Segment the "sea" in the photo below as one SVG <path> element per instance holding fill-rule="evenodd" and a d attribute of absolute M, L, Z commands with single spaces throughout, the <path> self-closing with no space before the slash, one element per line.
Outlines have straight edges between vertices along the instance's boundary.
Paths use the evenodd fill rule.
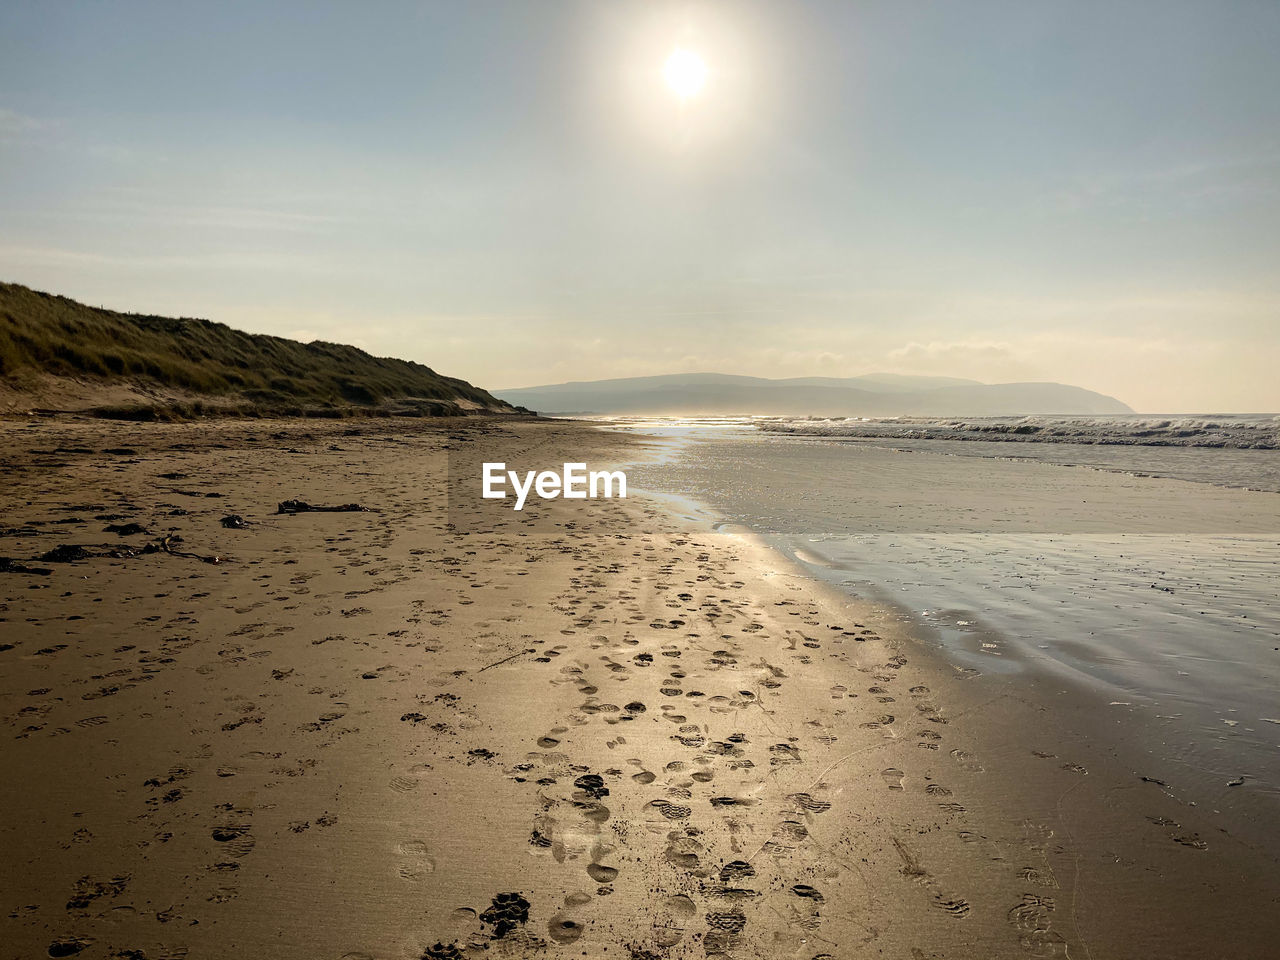
<path fill-rule="evenodd" d="M 747 530 L 848 595 L 890 606 L 909 623 L 922 644 L 964 676 L 1069 688 L 1103 715 L 1113 714 L 1157 780 L 1173 784 L 1183 802 L 1235 809 L 1259 830 L 1280 812 L 1280 419 L 1275 416 L 1153 416 L 930 419 L 708 418 L 614 419 L 600 425 L 648 438 L 651 456 L 627 467 L 630 484 L 717 530 Z"/>

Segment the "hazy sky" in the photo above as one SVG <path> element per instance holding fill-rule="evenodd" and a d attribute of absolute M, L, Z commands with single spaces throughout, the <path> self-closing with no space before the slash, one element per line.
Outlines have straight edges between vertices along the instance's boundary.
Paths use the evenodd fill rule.
<path fill-rule="evenodd" d="M 352 342 L 374 352 L 419 360 L 487 387 L 699 370 L 772 376 L 940 373 L 989 380 L 1061 380 L 1109 393 L 1146 412 L 1280 409 L 1280 2 L 1080 2 L 564 2 L 505 3 L 5 3 L 0 6 L 0 277 L 114 308 L 211 318 L 253 331 Z M 697 52 L 710 71 L 703 94 L 683 104 L 662 82 L 662 64 L 676 46 Z"/>

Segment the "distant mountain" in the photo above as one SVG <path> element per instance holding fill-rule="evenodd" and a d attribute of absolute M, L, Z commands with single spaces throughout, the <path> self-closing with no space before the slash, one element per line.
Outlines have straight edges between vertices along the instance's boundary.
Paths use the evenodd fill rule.
<path fill-rule="evenodd" d="M 939 387 L 962 386 L 982 386 L 981 382 L 971 379 L 935 376 L 918 376 L 882 373 L 877 373 L 848 378 L 838 378 L 816 377 L 786 379 L 776 382 L 821 386 L 852 387 L 860 388 L 875 392 L 915 392 Z"/>
<path fill-rule="evenodd" d="M 355 347 L 318 341 L 305 344 L 284 338 L 246 333 L 208 320 L 128 314 L 93 307 L 14 284 L 0 283 L 0 412 L 44 408 L 147 418 L 219 413 L 338 415 L 344 413 L 375 412 L 417 415 L 448 415 L 474 411 L 515 412 L 484 390 L 411 361 L 375 357 Z"/>
<path fill-rule="evenodd" d="M 571 383 L 493 391 L 501 399 L 548 414 L 651 415 L 917 416 L 1005 416 L 1035 414 L 1092 414 L 1133 413 L 1128 406 L 1114 398 L 1074 386 L 1040 382 L 992 384 L 957 378 L 874 374 L 849 378 L 798 378 L 781 380 L 710 373 L 644 377 Z"/>

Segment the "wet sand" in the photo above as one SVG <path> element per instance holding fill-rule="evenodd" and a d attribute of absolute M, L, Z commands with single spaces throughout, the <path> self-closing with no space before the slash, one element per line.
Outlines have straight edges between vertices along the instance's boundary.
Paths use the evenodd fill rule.
<path fill-rule="evenodd" d="M 681 519 L 661 498 L 554 503 L 517 515 L 446 494 L 450 469 L 467 459 L 610 464 L 648 455 L 642 442 L 569 423 L 464 421 L 128 425 L 88 422 L 15 424 L 3 456 L 4 533 L 0 553 L 37 572 L 0 572 L 0 697 L 2 956 L 371 958 L 466 957 L 1132 957 L 1266 956 L 1280 931 L 1276 864 L 1160 785 L 1114 769 L 1112 740 L 1059 728 L 1044 704 L 1070 695 L 1047 684 L 995 695 L 930 652 L 892 608 L 845 597 L 755 539 Z M 369 510 L 276 514 L 286 499 Z M 60 545 L 82 545 L 91 556 L 71 563 L 37 559 Z M 105 533 L 135 522 L 144 532 Z"/>

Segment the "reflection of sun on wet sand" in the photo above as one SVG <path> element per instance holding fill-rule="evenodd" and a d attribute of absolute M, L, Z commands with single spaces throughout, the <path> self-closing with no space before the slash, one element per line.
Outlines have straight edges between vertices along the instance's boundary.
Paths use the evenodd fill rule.
<path fill-rule="evenodd" d="M 446 461 L 474 445 L 494 459 L 605 464 L 634 456 L 631 442 L 567 423 L 398 422 L 370 424 L 287 422 L 123 426 L 86 422 L 24 425 L 3 456 L 9 515 L 3 553 L 51 573 L 2 573 L 4 762 L 5 942 L 19 956 L 548 957 L 1109 956 L 1140 942 L 1155 956 L 1199 956 L 1214 938 L 1257 944 L 1274 932 L 1273 914 L 1243 912 L 1268 900 L 1270 879 L 1243 895 L 1230 841 L 1170 793 L 1137 779 L 1099 794 L 1070 745 L 1007 705 L 975 699 L 971 683 L 918 651 L 889 612 L 827 593 L 752 539 L 686 523 L 642 496 L 489 514 L 445 497 Z M 1079 817 L 1124 823 L 1105 846 L 1076 845 Z M 276 512 L 286 500 L 371 510 Z M 85 548 L 75 563 L 35 560 L 60 545 Z M 184 552 L 121 550 L 178 535 Z M 1242 896 L 1199 899 L 1210 885 Z M 104 526 L 131 523 L 143 530 L 106 534 Z"/>
<path fill-rule="evenodd" d="M 836 569 L 838 566 L 834 561 L 812 549 L 797 548 L 793 550 L 793 554 L 796 559 L 809 566 L 830 569 Z"/>

